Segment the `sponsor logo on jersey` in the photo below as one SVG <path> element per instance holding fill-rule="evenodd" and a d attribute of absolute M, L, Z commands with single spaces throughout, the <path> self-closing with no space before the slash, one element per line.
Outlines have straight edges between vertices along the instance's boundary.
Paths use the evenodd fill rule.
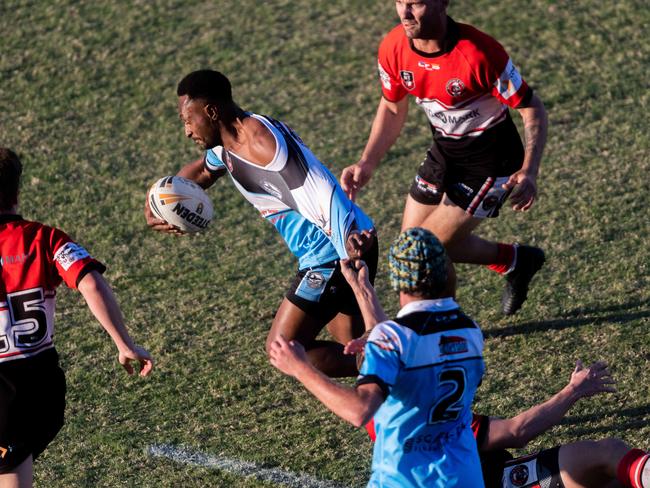
<path fill-rule="evenodd" d="M 458 336 L 445 336 L 443 335 L 440 339 L 439 346 L 441 355 L 447 355 L 460 354 L 468 352 L 468 346 L 467 341 L 465 338 Z"/>
<path fill-rule="evenodd" d="M 406 89 L 411 90 L 415 88 L 415 86 L 414 75 L 412 71 L 400 70 L 400 76 L 403 84 Z"/>
<path fill-rule="evenodd" d="M 496 81 L 495 85 L 499 93 L 504 99 L 508 99 L 518 91 L 522 84 L 522 79 L 520 74 L 510 59 L 509 59 L 505 68 Z"/>
<path fill-rule="evenodd" d="M 81 246 L 73 242 L 68 242 L 59 248 L 54 255 L 54 260 L 66 271 L 77 261 L 90 257 L 89 253 Z"/>
<path fill-rule="evenodd" d="M 469 120 L 480 117 L 480 113 L 478 109 L 474 109 L 462 115 L 453 115 L 444 111 L 435 112 L 433 115 L 435 117 L 445 124 L 451 124 L 456 125 L 461 124 Z"/>
<path fill-rule="evenodd" d="M 378 63 L 378 70 L 380 79 L 383 86 L 386 90 L 391 90 L 392 86 L 391 85 L 390 77 L 379 62 Z"/>
<path fill-rule="evenodd" d="M 25 262 L 28 256 L 27 254 L 23 254 L 19 255 L 14 255 L 0 256 L 0 266 L 4 265 L 17 264 L 21 264 Z"/>
<path fill-rule="evenodd" d="M 511 471 L 509 477 L 511 482 L 514 486 L 519 487 L 524 486 L 528 480 L 529 476 L 529 471 L 527 465 L 516 465 Z"/>
<path fill-rule="evenodd" d="M 0 446 L 0 458 L 4 459 L 5 458 L 7 453 L 11 451 L 11 446 L 10 446 L 6 448 Z"/>
<path fill-rule="evenodd" d="M 278 199 L 282 200 L 282 193 L 276 186 L 271 183 L 267 181 L 263 181 L 261 186 L 265 190 L 271 195 Z"/>
<path fill-rule="evenodd" d="M 440 66 L 438 64 L 434 64 L 423 61 L 419 61 L 418 63 L 418 67 L 422 68 L 428 71 L 440 70 Z"/>
<path fill-rule="evenodd" d="M 448 81 L 446 85 L 446 90 L 449 95 L 453 97 L 460 97 L 464 93 L 465 89 L 465 85 L 461 80 L 457 78 L 453 78 Z"/>

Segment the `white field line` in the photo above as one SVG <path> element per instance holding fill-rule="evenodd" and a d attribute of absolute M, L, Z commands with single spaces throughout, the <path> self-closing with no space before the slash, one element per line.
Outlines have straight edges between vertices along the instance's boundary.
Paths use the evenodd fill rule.
<path fill-rule="evenodd" d="M 253 477 L 259 480 L 268 481 L 290 487 L 301 488 L 345 488 L 345 485 L 326 480 L 321 480 L 307 475 L 294 473 L 275 468 L 266 468 L 251 462 L 211 455 L 184 447 L 175 446 L 166 444 L 153 444 L 146 449 L 149 456 L 169 459 L 178 463 L 214 469 L 245 477 Z"/>

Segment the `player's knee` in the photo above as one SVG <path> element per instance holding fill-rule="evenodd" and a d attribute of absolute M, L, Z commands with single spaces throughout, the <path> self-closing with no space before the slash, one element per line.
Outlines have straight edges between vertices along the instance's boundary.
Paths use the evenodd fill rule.
<path fill-rule="evenodd" d="M 608 463 L 615 459 L 619 460 L 631 449 L 629 445 L 620 439 L 616 438 L 607 438 L 595 442 L 598 446 L 598 450 L 601 457 Z"/>

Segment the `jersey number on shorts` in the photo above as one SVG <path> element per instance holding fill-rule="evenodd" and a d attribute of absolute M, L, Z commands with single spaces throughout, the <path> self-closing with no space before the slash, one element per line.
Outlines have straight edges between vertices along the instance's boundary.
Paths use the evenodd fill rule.
<path fill-rule="evenodd" d="M 44 304 L 44 295 L 42 287 L 7 294 L 7 301 L 9 309 L 9 318 L 13 331 L 13 338 L 15 347 L 19 348 L 24 347 L 32 347 L 39 344 L 47 335 L 47 317 Z M 8 351 L 11 346 L 7 335 L 0 335 L 0 353 Z"/>
<path fill-rule="evenodd" d="M 431 407 L 429 417 L 429 423 L 431 424 L 455 420 L 457 420 L 463 409 L 462 399 L 465 391 L 466 383 L 466 376 L 464 368 L 450 368 L 440 372 L 438 378 L 440 389 L 449 389 L 449 391 L 444 395 Z"/>

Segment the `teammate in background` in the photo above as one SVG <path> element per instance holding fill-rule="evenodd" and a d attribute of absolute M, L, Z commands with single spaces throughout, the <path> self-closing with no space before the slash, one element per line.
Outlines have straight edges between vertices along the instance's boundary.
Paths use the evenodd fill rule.
<path fill-rule="evenodd" d="M 352 200 L 368 181 L 389 148 L 395 143 L 407 118 L 409 93 L 428 116 L 434 140 L 411 186 L 403 214 L 402 229 L 419 226 L 429 229 L 441 240 L 453 262 L 480 264 L 506 276 L 506 286 L 502 298 L 503 314 L 514 314 L 525 301 L 530 281 L 546 260 L 543 251 L 537 247 L 491 242 L 476 236 L 474 231 L 484 218 L 497 218 L 501 206 L 513 190 L 510 200 L 514 210 L 527 211 L 533 204 L 537 191 L 536 180 L 547 133 L 547 116 L 542 102 L 521 77 L 505 50 L 496 40 L 468 25 L 457 23 L 446 15 L 448 0 L 396 0 L 396 6 L 401 22 L 384 39 L 379 48 L 379 74 L 383 92 L 366 146 L 359 161 L 343 170 L 340 183 Z M 515 109 L 522 116 L 526 143 L 525 151 L 507 107 Z"/>
<path fill-rule="evenodd" d="M 401 233 L 390 249 L 390 275 L 392 287 L 399 292 L 402 308 L 394 320 L 384 320 L 373 327 L 365 347 L 365 356 L 356 385 L 352 387 L 344 386 L 329 379 L 308 363 L 302 345 L 279 336 L 270 347 L 271 362 L 276 368 L 298 380 L 327 407 L 340 417 L 358 427 L 365 425 L 373 416 L 379 437 L 374 447 L 371 479 L 368 486 L 431 487 L 482 487 L 483 483 L 476 445 L 471 428 L 471 403 L 484 371 L 482 355 L 483 343 L 482 333 L 476 324 L 462 312 L 454 299 L 440 296 L 447 283 L 447 261 L 444 248 L 432 233 L 424 229 L 414 228 Z M 374 323 L 384 315 L 375 297 L 369 304 L 364 295 L 367 291 L 374 295 L 365 263 L 357 260 L 344 261 L 343 272 L 360 303 L 366 320 Z"/>
<path fill-rule="evenodd" d="M 329 170 L 319 161 L 291 128 L 277 120 L 245 111 L 233 101 L 230 82 L 223 74 L 209 69 L 190 73 L 180 81 L 177 89 L 179 114 L 187 136 L 206 151 L 201 158 L 184 166 L 177 174 L 194 181 L 204 188 L 212 186 L 218 178 L 228 173 L 239 191 L 280 233 L 290 250 L 298 259 L 299 270 L 276 314 L 267 339 L 267 351 L 272 341 L 281 335 L 290 340 L 295 339 L 306 347 L 311 363 L 330 376 L 353 376 L 358 372 L 353 357 L 343 355 L 343 345 L 363 332 L 363 324 L 356 301 L 340 270 L 339 260 L 350 257 L 363 257 L 368 263 L 374 279 L 378 254 L 378 246 L 372 222 L 361 209 L 348 199 Z M 178 230 L 153 216 L 147 200 L 145 214 L 148 224 L 155 230 L 174 233 Z M 317 335 L 326 326 L 337 342 L 316 340 Z"/>
<path fill-rule="evenodd" d="M 556 488 L 650 488 L 650 466 L 648 453 L 638 449 L 633 449 L 620 439 L 585 440 L 559 446 L 530 455 L 514 459 L 505 448 L 523 448 L 533 439 L 560 422 L 567 412 L 579 399 L 592 396 L 599 393 L 615 391 L 610 373 L 605 363 L 597 362 L 585 369 L 579 361 L 569 381 L 563 389 L 546 401 L 508 419 L 475 415 L 472 425 L 480 453 L 486 488 L 520 488 L 544 486 Z"/>
<path fill-rule="evenodd" d="M 54 438 L 63 425 L 66 388 L 64 374 L 58 363 L 58 356 L 53 344 L 55 299 L 55 288 L 63 281 L 71 288 L 77 288 L 83 296 L 90 310 L 117 346 L 119 361 L 130 375 L 134 372 L 130 361 L 140 362 L 140 376 L 150 374 L 153 364 L 148 352 L 133 343 L 126 330 L 119 307 L 109 286 L 102 276 L 105 267 L 89 255 L 87 251 L 59 230 L 34 222 L 25 220 L 17 213 L 19 186 L 23 166 L 14 152 L 0 147 L 0 488 L 31 487 L 33 477 L 33 462 Z"/>

